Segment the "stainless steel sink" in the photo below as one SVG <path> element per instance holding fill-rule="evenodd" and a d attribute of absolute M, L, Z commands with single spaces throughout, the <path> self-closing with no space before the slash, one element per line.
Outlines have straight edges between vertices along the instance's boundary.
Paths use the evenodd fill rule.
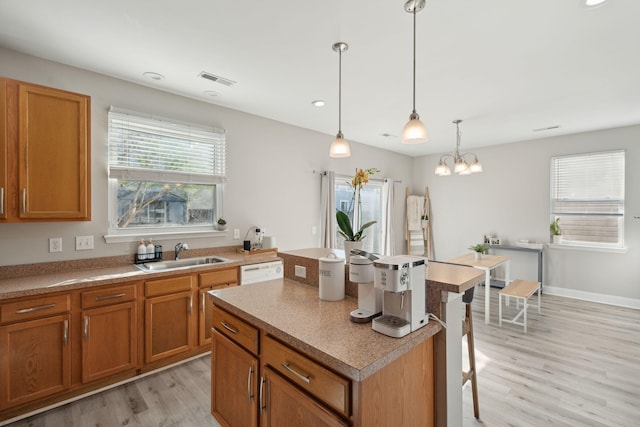
<path fill-rule="evenodd" d="M 204 256 L 206 257 L 189 258 L 174 260 L 156 262 L 152 262 L 140 264 L 135 264 L 139 269 L 145 272 L 167 271 L 170 270 L 183 269 L 200 266 L 206 266 L 206 265 L 230 262 L 231 260 L 222 257 L 214 256 Z"/>

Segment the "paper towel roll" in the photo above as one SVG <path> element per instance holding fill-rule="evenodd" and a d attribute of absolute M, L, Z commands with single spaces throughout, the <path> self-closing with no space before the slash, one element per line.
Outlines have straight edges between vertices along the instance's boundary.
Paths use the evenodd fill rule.
<path fill-rule="evenodd" d="M 275 248 L 276 246 L 276 240 L 274 236 L 263 236 L 262 244 L 262 248 L 264 249 Z"/>

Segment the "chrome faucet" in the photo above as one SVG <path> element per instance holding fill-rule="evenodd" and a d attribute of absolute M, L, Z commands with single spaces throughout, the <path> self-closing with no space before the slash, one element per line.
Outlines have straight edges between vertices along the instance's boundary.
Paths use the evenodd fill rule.
<path fill-rule="evenodd" d="M 187 244 L 185 243 L 178 243 L 175 247 L 175 260 L 178 260 L 181 252 L 184 250 L 188 250 L 189 249 Z"/>

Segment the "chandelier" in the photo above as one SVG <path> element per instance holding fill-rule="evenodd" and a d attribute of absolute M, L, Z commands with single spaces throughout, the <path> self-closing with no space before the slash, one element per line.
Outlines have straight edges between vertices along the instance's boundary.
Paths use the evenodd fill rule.
<path fill-rule="evenodd" d="M 463 121 L 458 119 L 453 121 L 456 126 L 456 136 L 457 134 L 456 150 L 454 154 L 445 154 L 441 156 L 439 162 L 434 171 L 435 174 L 439 176 L 446 176 L 451 175 L 451 170 L 446 161 L 451 158 L 453 164 L 454 173 L 461 175 L 468 175 L 474 173 L 478 173 L 484 171 L 481 164 L 474 153 L 460 153 L 459 151 L 460 147 L 461 133 L 458 125 Z M 465 157 L 469 158 L 473 157 L 473 161 L 469 164 Z"/>

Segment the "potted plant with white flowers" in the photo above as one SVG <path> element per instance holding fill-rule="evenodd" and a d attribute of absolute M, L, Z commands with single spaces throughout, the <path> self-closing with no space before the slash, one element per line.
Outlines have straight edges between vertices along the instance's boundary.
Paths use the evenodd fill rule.
<path fill-rule="evenodd" d="M 357 209 L 358 215 L 357 222 L 354 217 L 354 207 L 356 203 L 360 204 L 360 192 L 362 188 L 369 180 L 369 176 L 381 171 L 375 168 L 369 169 L 357 169 L 354 178 L 349 183 L 353 191 L 352 203 L 348 213 L 341 210 L 336 211 L 336 217 L 338 228 L 338 233 L 345 239 L 344 243 L 344 247 L 346 262 L 348 264 L 350 260 L 350 253 L 351 249 L 362 249 L 362 240 L 366 237 L 363 233 L 365 229 L 375 224 L 378 221 L 370 221 L 361 225 L 361 221 L 362 209 Z M 354 226 L 359 229 L 354 232 Z"/>

